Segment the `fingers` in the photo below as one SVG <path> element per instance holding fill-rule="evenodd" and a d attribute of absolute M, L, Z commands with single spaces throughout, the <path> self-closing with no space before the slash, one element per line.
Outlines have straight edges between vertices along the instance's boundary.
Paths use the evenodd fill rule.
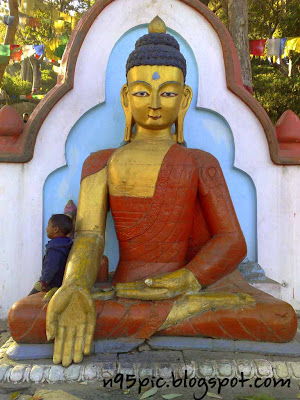
<path fill-rule="evenodd" d="M 116 284 L 116 290 L 122 290 L 137 289 L 141 289 L 146 286 L 145 285 L 144 282 L 138 281 L 137 282 L 133 282 L 119 283 Z"/>
<path fill-rule="evenodd" d="M 86 327 L 84 324 L 81 324 L 76 330 L 76 337 L 74 347 L 74 356 L 73 358 L 75 363 L 79 363 L 82 361 L 83 357 L 83 349 L 85 337 L 85 333 Z"/>
<path fill-rule="evenodd" d="M 56 334 L 58 319 L 61 313 L 66 307 L 69 301 L 69 297 L 70 291 L 68 290 L 63 290 L 59 289 L 54 295 L 51 300 L 47 308 L 46 321 L 46 333 L 48 341 L 54 338 Z"/>
<path fill-rule="evenodd" d="M 45 294 L 45 296 L 43 298 L 43 302 L 49 302 L 55 293 L 58 289 L 59 288 L 55 287 L 51 289 Z"/>
<path fill-rule="evenodd" d="M 61 363 L 62 357 L 63 348 L 64 340 L 64 333 L 65 329 L 63 326 L 59 326 L 57 332 L 57 334 L 55 340 L 54 347 L 53 360 L 54 364 L 58 364 Z"/>
<path fill-rule="evenodd" d="M 84 348 L 84 355 L 89 355 L 92 351 L 93 338 L 95 327 L 94 323 L 93 325 L 89 324 L 87 327 L 85 339 Z"/>
<path fill-rule="evenodd" d="M 65 367 L 69 366 L 73 360 L 77 363 L 82 361 L 83 354 L 90 354 L 92 349 L 93 337 L 96 321 L 96 315 L 94 302 L 88 291 L 79 290 L 69 299 L 61 292 L 59 297 L 55 298 L 55 294 L 49 305 L 47 315 L 47 334 L 49 339 L 55 337 L 53 360 L 55 364 L 61 363 Z M 64 302 L 64 309 L 62 310 L 61 298 Z M 53 298 L 54 302 L 52 303 Z"/>
<path fill-rule="evenodd" d="M 176 288 L 181 285 L 182 281 L 182 274 L 179 274 L 177 270 L 175 275 L 175 273 L 171 273 L 161 276 L 154 278 L 149 278 L 145 280 L 145 284 L 149 287 L 154 288 L 164 288 L 171 289 Z"/>
<path fill-rule="evenodd" d="M 84 349 L 84 354 L 87 355 L 91 353 L 92 351 L 93 338 L 95 329 L 96 321 L 96 313 L 94 303 L 92 299 L 91 300 L 90 309 L 87 316 L 87 325 L 85 338 Z"/>
<path fill-rule="evenodd" d="M 51 324 L 47 323 L 46 333 L 47 341 L 53 340 L 56 335 L 56 326 L 58 325 L 54 324 Z"/>
<path fill-rule="evenodd" d="M 118 290 L 116 294 L 118 296 L 116 297 L 125 298 L 135 299 L 148 300 L 161 300 L 173 297 L 173 293 L 167 289 L 165 288 L 145 288 L 141 290 L 134 289 L 132 290 Z"/>
<path fill-rule="evenodd" d="M 73 353 L 73 349 L 75 338 L 75 329 L 77 329 L 73 326 L 65 328 L 66 332 L 65 338 L 63 351 L 62 364 L 64 367 L 68 367 L 71 364 L 72 360 Z"/>

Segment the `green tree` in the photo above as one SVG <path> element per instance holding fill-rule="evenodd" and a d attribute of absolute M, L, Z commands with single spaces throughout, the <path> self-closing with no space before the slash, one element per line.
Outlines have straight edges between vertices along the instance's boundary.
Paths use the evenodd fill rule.
<path fill-rule="evenodd" d="M 249 0 L 249 38 L 254 39 L 278 37 L 300 36 L 300 4 L 299 0 Z"/>
<path fill-rule="evenodd" d="M 275 124 L 283 113 L 285 111 L 289 109 L 299 115 L 300 115 L 300 104 L 299 100 L 300 96 L 300 74 L 290 77 L 285 76 L 279 72 L 279 70 L 275 69 L 266 61 L 252 59 L 253 83 L 254 95 L 264 108 L 272 121 Z"/>

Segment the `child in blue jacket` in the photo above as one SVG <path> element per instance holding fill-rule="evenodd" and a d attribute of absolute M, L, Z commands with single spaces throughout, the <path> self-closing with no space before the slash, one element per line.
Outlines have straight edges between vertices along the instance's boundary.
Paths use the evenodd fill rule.
<path fill-rule="evenodd" d="M 34 287 L 29 294 L 30 295 L 43 291 L 47 291 L 55 287 L 60 287 L 62 284 L 66 263 L 72 244 L 72 239 L 66 236 L 73 230 L 73 223 L 70 217 L 64 214 L 54 214 L 49 220 L 48 225 L 46 230 L 48 238 L 50 239 L 46 246 L 46 251 L 43 259 L 43 263 L 41 275 L 39 281 L 35 283 Z"/>

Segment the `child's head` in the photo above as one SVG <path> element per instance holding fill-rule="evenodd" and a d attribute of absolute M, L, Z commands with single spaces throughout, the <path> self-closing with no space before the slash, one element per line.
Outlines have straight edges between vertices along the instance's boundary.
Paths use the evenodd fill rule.
<path fill-rule="evenodd" d="M 46 229 L 47 235 L 49 239 L 52 239 L 56 237 L 66 236 L 71 232 L 73 228 L 73 224 L 72 219 L 68 216 L 64 214 L 53 214 L 49 220 L 48 225 Z"/>

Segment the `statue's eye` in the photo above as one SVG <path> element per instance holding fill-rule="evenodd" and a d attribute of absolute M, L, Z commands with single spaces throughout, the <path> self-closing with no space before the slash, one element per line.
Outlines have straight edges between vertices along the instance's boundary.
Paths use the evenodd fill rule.
<path fill-rule="evenodd" d="M 148 97 L 149 95 L 149 93 L 145 91 L 139 91 L 131 94 L 134 96 L 139 97 Z"/>
<path fill-rule="evenodd" d="M 175 97 L 179 94 L 172 92 L 162 92 L 160 96 L 163 97 Z"/>

